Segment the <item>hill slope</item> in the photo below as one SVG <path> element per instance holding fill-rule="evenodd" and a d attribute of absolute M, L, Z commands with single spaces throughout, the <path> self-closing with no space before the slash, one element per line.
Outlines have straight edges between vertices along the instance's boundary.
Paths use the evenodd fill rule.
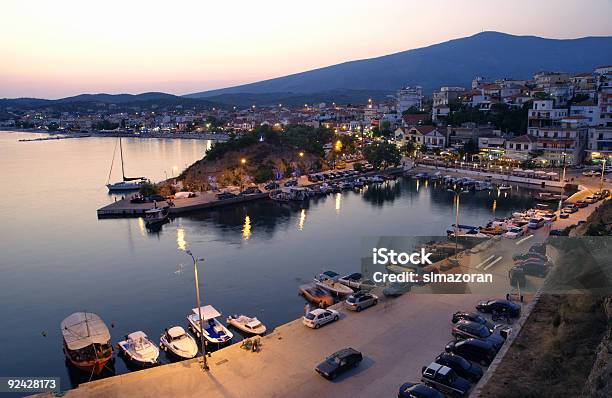
<path fill-rule="evenodd" d="M 420 84 L 427 94 L 442 85 L 469 85 L 474 76 L 528 78 L 540 70 L 562 70 L 568 72 L 588 71 L 597 66 L 612 63 L 612 37 L 588 37 L 576 39 L 548 39 L 532 36 L 516 36 L 495 32 L 484 32 L 469 37 L 457 39 L 426 47 L 370 59 L 353 61 L 273 79 L 234 87 L 191 94 L 187 97 L 198 98 L 208 97 L 224 94 L 249 93 L 253 94 L 290 92 L 297 93 L 314 93 L 342 89 L 365 90 L 396 90 L 405 84 Z"/>

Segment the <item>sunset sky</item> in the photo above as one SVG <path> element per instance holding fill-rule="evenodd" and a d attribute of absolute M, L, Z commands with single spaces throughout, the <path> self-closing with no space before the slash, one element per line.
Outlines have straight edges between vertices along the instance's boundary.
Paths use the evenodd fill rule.
<path fill-rule="evenodd" d="M 373 57 L 424 46 L 489 30 L 554 38 L 612 35 L 612 0 L 565 1 L 482 0 L 464 1 L 453 0 L 423 1 L 393 0 L 312 0 L 307 2 L 266 0 L 260 1 L 156 1 L 132 0 L 95 2 L 62 0 L 43 1 L 3 0 L 0 30 L 0 97 L 28 97 L 57 98 L 84 93 L 135 93 L 154 91 L 184 94 L 276 77 L 350 60 Z"/>

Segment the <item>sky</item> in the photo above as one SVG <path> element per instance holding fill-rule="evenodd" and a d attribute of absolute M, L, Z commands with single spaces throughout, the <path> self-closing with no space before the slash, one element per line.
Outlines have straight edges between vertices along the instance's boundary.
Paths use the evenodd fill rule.
<path fill-rule="evenodd" d="M 2 21 L 0 31 L 0 98 L 28 97 L 58 98 L 85 93 L 138 93 L 152 91 L 185 94 L 257 81 L 358 59 L 375 57 L 472 35 L 484 30 L 552 38 L 570 38 L 612 35 L 612 0 L 502 0 L 440 0 L 436 1 L 388 0 L 313 0 L 302 2 L 287 0 L 235 0 L 231 1 L 191 0 L 169 1 L 147 0 L 107 0 L 100 2 L 77 0 L 2 0 Z"/>

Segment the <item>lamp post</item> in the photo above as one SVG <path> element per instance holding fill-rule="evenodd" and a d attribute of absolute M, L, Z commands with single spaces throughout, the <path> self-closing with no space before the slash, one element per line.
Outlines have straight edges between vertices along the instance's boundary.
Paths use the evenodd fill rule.
<path fill-rule="evenodd" d="M 601 175 L 600 182 L 600 187 L 599 191 L 602 192 L 603 190 L 604 181 L 605 167 L 607 159 L 604 158 L 602 165 Z"/>
<path fill-rule="evenodd" d="M 186 250 L 185 253 L 189 255 L 192 258 L 194 266 L 195 287 L 196 291 L 196 298 L 200 328 L 200 337 L 202 356 L 203 360 L 202 365 L 203 370 L 209 371 L 207 363 L 206 349 L 204 340 L 203 329 L 203 321 L 201 309 L 200 293 L 199 289 L 198 266 L 198 261 L 190 250 Z"/>
<path fill-rule="evenodd" d="M 456 206 L 455 217 L 455 226 L 454 230 L 455 240 L 455 261 L 458 261 L 458 240 L 459 218 L 459 212 L 460 194 L 469 192 L 455 185 L 452 190 L 449 187 L 448 192 L 454 193 L 454 198 Z"/>
<path fill-rule="evenodd" d="M 565 182 L 566 174 L 566 165 L 565 161 L 566 157 L 566 153 L 564 152 L 561 154 L 563 155 L 562 162 L 563 171 L 562 172 L 562 179 L 561 181 L 562 183 Z"/>

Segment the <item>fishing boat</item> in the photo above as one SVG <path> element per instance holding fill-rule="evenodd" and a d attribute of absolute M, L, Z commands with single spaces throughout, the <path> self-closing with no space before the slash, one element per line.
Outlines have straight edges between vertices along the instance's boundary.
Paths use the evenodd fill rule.
<path fill-rule="evenodd" d="M 286 190 L 278 189 L 280 190 L 271 191 L 269 194 L 269 198 L 277 202 L 289 202 L 291 199 L 291 193 Z"/>
<path fill-rule="evenodd" d="M 207 339 L 210 343 L 219 344 L 223 344 L 228 342 L 233 338 L 233 334 L 216 318 L 222 315 L 215 308 L 210 305 L 206 305 L 201 307 L 192 309 L 193 313 L 187 316 L 188 321 L 191 329 L 197 337 Z M 202 318 L 202 323 L 200 320 L 200 313 Z M 203 333 L 202 333 L 201 322 L 203 327 Z"/>
<path fill-rule="evenodd" d="M 266 328 L 264 324 L 255 317 L 249 317 L 245 315 L 230 315 L 227 319 L 227 323 L 232 326 L 246 333 L 256 335 L 262 335 L 266 333 Z"/>
<path fill-rule="evenodd" d="M 140 366 L 151 366 L 158 363 L 159 349 L 148 337 L 143 331 L 137 331 L 127 335 L 125 340 L 118 343 L 118 347 L 122 352 L 124 356 L 134 363 Z"/>
<path fill-rule="evenodd" d="M 113 350 L 110 340 L 110 332 L 103 320 L 96 314 L 87 312 L 77 312 L 72 314 L 63 320 L 60 325 L 63 338 L 63 350 L 65 355 L 72 365 L 84 371 L 97 375 L 101 373 L 105 366 L 111 359 L 113 354 Z"/>
<path fill-rule="evenodd" d="M 337 295 L 349 295 L 354 293 L 353 289 L 337 281 L 337 278 L 330 278 L 325 272 L 318 276 L 314 281 L 317 286 Z M 335 275 L 339 276 L 338 274 Z"/>
<path fill-rule="evenodd" d="M 298 290 L 298 294 L 304 297 L 308 301 L 316 305 L 321 308 L 325 308 L 329 306 L 334 304 L 334 299 L 330 292 L 319 287 L 315 285 L 301 285 Z"/>
<path fill-rule="evenodd" d="M 122 142 L 120 136 L 119 139 L 120 157 L 121 163 L 122 177 L 122 181 L 114 183 L 110 183 L 110 179 L 114 162 L 114 158 L 116 150 L 116 146 L 114 151 L 108 178 L 106 186 L 110 192 L 123 191 L 130 191 L 139 190 L 144 183 L 148 182 L 148 179 L 144 177 L 126 177 L 124 167 L 124 160 L 122 148 Z"/>
<path fill-rule="evenodd" d="M 198 352 L 198 347 L 194 338 L 190 335 L 180 326 L 175 326 L 165 330 L 160 339 L 160 347 L 174 356 L 179 359 L 190 359 L 195 357 Z"/>
<path fill-rule="evenodd" d="M 169 208 L 170 207 L 166 206 L 162 208 L 156 208 L 150 209 L 145 211 L 145 215 L 144 219 L 145 221 L 145 225 L 150 228 L 164 223 L 168 219 L 169 213 Z"/>

